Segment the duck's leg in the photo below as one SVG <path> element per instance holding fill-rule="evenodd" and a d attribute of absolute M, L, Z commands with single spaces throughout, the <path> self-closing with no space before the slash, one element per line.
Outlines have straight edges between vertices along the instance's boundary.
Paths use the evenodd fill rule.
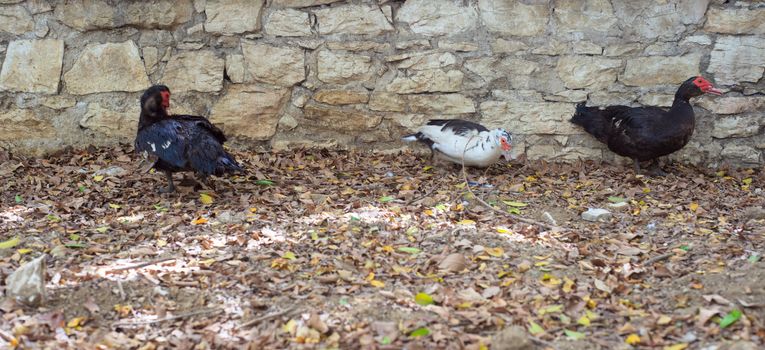
<path fill-rule="evenodd" d="M 165 171 L 165 175 L 168 183 L 168 186 L 164 188 L 160 188 L 159 191 L 161 193 L 171 193 L 175 191 L 175 188 L 172 177 L 172 172 L 168 171 Z"/>
<path fill-rule="evenodd" d="M 649 174 L 655 176 L 667 176 L 668 174 L 661 167 L 658 158 L 653 160 L 651 165 L 650 168 Z"/>
<path fill-rule="evenodd" d="M 197 182 L 194 188 L 195 191 L 199 191 L 203 189 L 215 191 L 215 186 L 214 188 L 213 183 L 210 179 L 208 175 L 197 175 Z"/>

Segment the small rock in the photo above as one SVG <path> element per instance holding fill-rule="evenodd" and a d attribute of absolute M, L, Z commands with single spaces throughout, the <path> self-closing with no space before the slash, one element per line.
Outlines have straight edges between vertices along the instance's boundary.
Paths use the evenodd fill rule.
<path fill-rule="evenodd" d="M 56 258 L 63 258 L 67 256 L 68 254 L 68 249 L 66 246 L 62 245 L 57 245 L 57 246 L 51 249 L 50 252 L 51 255 Z"/>
<path fill-rule="evenodd" d="M 625 202 L 619 202 L 617 203 L 609 203 L 608 206 L 610 209 L 615 210 L 620 210 L 618 211 L 625 210 L 629 210 L 629 203 Z"/>
<path fill-rule="evenodd" d="M 465 269 L 467 265 L 466 259 L 463 254 L 457 253 L 452 253 L 444 258 L 439 264 L 438 267 L 443 270 L 456 273 L 461 271 Z"/>
<path fill-rule="evenodd" d="M 513 326 L 504 329 L 493 336 L 491 342 L 491 348 L 494 350 L 531 350 L 536 348 L 533 343 L 529 338 L 525 330 L 518 326 Z"/>
<path fill-rule="evenodd" d="M 558 225 L 556 221 L 552 215 L 548 212 L 544 212 L 542 215 L 543 220 L 550 224 L 554 226 L 556 226 Z"/>
<path fill-rule="evenodd" d="M 124 168 L 117 166 L 112 166 L 107 168 L 99 170 L 95 172 L 95 175 L 112 176 L 121 176 L 127 174 L 127 172 Z"/>
<path fill-rule="evenodd" d="M 18 302 L 28 306 L 35 307 L 40 305 L 46 300 L 45 281 L 46 268 L 45 261 L 45 255 L 43 255 L 21 266 L 7 278 L 6 282 L 7 286 L 6 293 L 9 297 L 13 298 Z"/>
<path fill-rule="evenodd" d="M 235 213 L 229 210 L 225 210 L 217 214 L 216 218 L 219 223 L 225 224 L 229 224 L 238 223 L 242 222 L 246 220 L 246 216 L 242 213 Z"/>
<path fill-rule="evenodd" d="M 595 222 L 600 221 L 605 221 L 611 218 L 612 214 L 608 210 L 600 208 L 591 208 L 581 214 L 582 219 L 589 221 Z"/>

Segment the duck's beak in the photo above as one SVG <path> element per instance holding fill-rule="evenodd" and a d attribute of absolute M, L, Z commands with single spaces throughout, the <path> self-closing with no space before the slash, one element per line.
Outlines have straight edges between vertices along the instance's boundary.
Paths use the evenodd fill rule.
<path fill-rule="evenodd" d="M 722 91 L 719 90 L 713 87 L 710 87 L 704 92 L 709 93 L 716 95 L 721 95 L 723 94 Z"/>

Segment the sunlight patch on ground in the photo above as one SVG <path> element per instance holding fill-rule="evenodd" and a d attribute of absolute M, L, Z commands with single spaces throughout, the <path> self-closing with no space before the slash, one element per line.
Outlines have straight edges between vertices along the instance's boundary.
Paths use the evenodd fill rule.
<path fill-rule="evenodd" d="M 20 222 L 24 221 L 23 215 L 30 213 L 34 209 L 21 206 L 14 206 L 0 213 L 0 222 Z"/>

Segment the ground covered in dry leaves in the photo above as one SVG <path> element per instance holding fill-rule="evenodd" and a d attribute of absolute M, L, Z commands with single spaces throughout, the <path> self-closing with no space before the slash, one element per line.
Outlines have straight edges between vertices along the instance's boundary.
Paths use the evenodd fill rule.
<path fill-rule="evenodd" d="M 67 151 L 38 160 L 3 155 L 0 167 L 0 281 L 31 259 L 47 254 L 47 298 L 40 307 L 23 306 L 7 298 L 0 305 L 0 347 L 106 349 L 228 348 L 527 349 L 659 348 L 670 349 L 756 349 L 765 340 L 765 264 L 762 260 L 765 224 L 762 169 L 706 171 L 675 165 L 667 168 L 672 175 L 658 178 L 636 176 L 627 168 L 594 164 L 562 165 L 532 164 L 497 165 L 488 171 L 469 170 L 473 192 L 503 214 L 478 202 L 465 185 L 459 169 L 447 164 L 430 165 L 427 159 L 410 154 L 383 155 L 321 151 L 296 151 L 290 154 L 236 153 L 250 173 L 213 181 L 213 188 L 179 187 L 179 193 L 161 196 L 155 190 L 165 185 L 162 174 L 137 174 L 138 159 L 125 149 Z M 604 222 L 585 222 L 579 215 L 589 207 L 608 208 L 614 215 Z M 515 221 L 516 215 L 546 224 L 536 225 Z"/>

